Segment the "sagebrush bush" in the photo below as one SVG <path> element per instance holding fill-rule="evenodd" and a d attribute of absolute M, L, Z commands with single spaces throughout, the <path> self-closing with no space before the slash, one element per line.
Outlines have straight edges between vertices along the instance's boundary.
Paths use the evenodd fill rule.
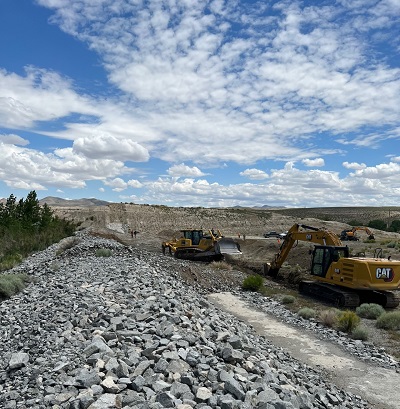
<path fill-rule="evenodd" d="M 112 255 L 112 251 L 109 249 L 104 248 L 100 248 L 96 250 L 96 257 L 110 257 Z"/>
<path fill-rule="evenodd" d="M 360 321 L 360 317 L 354 312 L 349 310 L 346 310 L 339 313 L 336 325 L 337 329 L 344 332 L 350 333 L 359 325 Z"/>
<path fill-rule="evenodd" d="M 250 275 L 243 281 L 242 288 L 247 291 L 258 291 L 263 285 L 263 277 L 259 275 Z"/>
<path fill-rule="evenodd" d="M 300 309 L 297 314 L 301 317 L 305 319 L 308 319 L 315 318 L 317 313 L 316 312 L 314 309 L 308 307 L 304 307 Z"/>
<path fill-rule="evenodd" d="M 340 311 L 334 308 L 329 308 L 331 309 L 324 310 L 320 312 L 319 317 L 320 321 L 326 326 L 332 328 L 337 324 L 338 316 L 338 315 Z"/>
<path fill-rule="evenodd" d="M 369 334 L 368 335 L 368 331 L 365 327 L 359 326 L 358 326 L 351 332 L 351 336 L 353 339 L 365 341 L 368 340 Z"/>
<path fill-rule="evenodd" d="M 385 312 L 384 308 L 381 305 L 372 303 L 364 303 L 357 307 L 356 310 L 356 314 L 362 318 L 372 319 L 376 319 Z"/>
<path fill-rule="evenodd" d="M 25 288 L 26 282 L 28 282 L 30 278 L 26 275 L 20 274 L 0 274 L 0 296 L 8 298 Z"/>
<path fill-rule="evenodd" d="M 389 312 L 386 312 L 379 317 L 376 322 L 376 327 L 388 330 L 400 330 L 400 311 L 393 311 Z"/>
<path fill-rule="evenodd" d="M 388 243 L 386 247 L 389 248 L 395 248 L 397 243 L 395 242 L 391 242 L 389 243 Z"/>
<path fill-rule="evenodd" d="M 284 304 L 289 304 L 294 303 L 295 299 L 295 297 L 291 295 L 285 295 L 284 297 L 283 295 L 281 302 Z"/>
<path fill-rule="evenodd" d="M 12 253 L 14 254 L 9 254 L 3 257 L 2 258 L 0 265 L 0 271 L 12 269 L 16 265 L 20 264 L 23 258 L 21 254 L 17 253 Z"/>

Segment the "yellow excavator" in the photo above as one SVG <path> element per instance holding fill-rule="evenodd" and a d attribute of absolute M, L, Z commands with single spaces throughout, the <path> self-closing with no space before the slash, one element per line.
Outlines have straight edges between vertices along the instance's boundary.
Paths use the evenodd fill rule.
<path fill-rule="evenodd" d="M 175 258 L 194 261 L 205 261 L 203 262 L 219 261 L 223 259 L 225 254 L 234 255 L 241 254 L 240 247 L 233 239 L 224 237 L 220 230 L 214 231 L 214 229 L 206 231 L 202 229 L 180 229 L 181 238 L 172 238 L 174 239 L 162 243 L 162 251 L 164 255 L 168 249 L 169 254 L 174 256 Z"/>
<path fill-rule="evenodd" d="M 366 232 L 368 234 L 368 238 L 369 240 L 373 240 L 375 239 L 374 235 L 371 230 L 367 227 L 354 227 L 351 229 L 341 231 L 340 238 L 343 241 L 358 241 L 359 239 L 357 235 L 356 236 L 356 231 L 362 230 Z"/>
<path fill-rule="evenodd" d="M 382 249 L 376 249 L 373 257 L 350 257 L 348 247 L 344 246 L 336 234 L 327 230 L 299 224 L 295 224 L 289 231 L 273 260 L 267 267 L 268 275 L 276 278 L 282 265 L 296 242 L 301 241 L 315 243 L 312 253 L 310 274 L 313 279 L 300 281 L 299 288 L 300 293 L 316 297 L 335 304 L 340 307 L 354 308 L 363 303 L 377 303 L 386 308 L 396 308 L 400 302 L 400 260 L 391 260 L 391 256 L 384 258 Z"/>

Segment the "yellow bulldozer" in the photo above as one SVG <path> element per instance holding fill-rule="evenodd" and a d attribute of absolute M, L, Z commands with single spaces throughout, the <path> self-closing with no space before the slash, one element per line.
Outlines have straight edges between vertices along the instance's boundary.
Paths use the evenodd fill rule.
<path fill-rule="evenodd" d="M 396 308 L 400 302 L 400 260 L 391 260 L 391 257 L 384 258 L 382 249 L 377 248 L 373 257 L 352 257 L 348 247 L 344 246 L 336 234 L 325 229 L 312 227 L 299 224 L 295 224 L 288 232 L 272 262 L 266 266 L 268 276 L 277 277 L 281 267 L 295 243 L 301 241 L 315 243 L 314 248 L 311 253 L 310 280 L 300 281 L 299 288 L 300 293 L 313 296 L 333 303 L 341 307 L 356 307 L 362 303 L 377 303 L 386 308 Z"/>
<path fill-rule="evenodd" d="M 168 253 L 179 259 L 209 262 L 222 260 L 226 254 L 233 255 L 241 254 L 240 247 L 233 239 L 224 237 L 220 231 L 220 230 L 215 231 L 212 229 L 205 231 L 202 229 L 182 229 L 180 232 L 180 237 L 162 243 L 162 250 L 163 254 Z"/>

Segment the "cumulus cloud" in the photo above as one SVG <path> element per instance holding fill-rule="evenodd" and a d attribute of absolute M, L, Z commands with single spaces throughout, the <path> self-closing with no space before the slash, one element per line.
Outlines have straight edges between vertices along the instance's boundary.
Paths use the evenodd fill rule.
<path fill-rule="evenodd" d="M 93 135 L 89 137 L 79 138 L 74 141 L 73 146 L 74 151 L 83 154 L 87 157 L 92 159 L 105 158 L 125 161 L 144 162 L 149 159 L 149 151 L 138 143 L 131 140 L 118 138 L 112 135 L 99 134 L 97 135 Z"/>
<path fill-rule="evenodd" d="M 342 165 L 347 169 L 352 169 L 356 170 L 365 169 L 367 167 L 366 164 L 362 163 L 351 162 L 343 162 Z"/>
<path fill-rule="evenodd" d="M 269 178 L 267 173 L 263 171 L 258 169 L 253 168 L 251 169 L 247 169 L 242 172 L 240 172 L 240 175 L 248 178 L 252 180 L 261 180 Z"/>
<path fill-rule="evenodd" d="M 314 159 L 303 159 L 302 162 L 305 166 L 310 167 L 323 167 L 325 164 L 325 162 L 323 158 L 316 158 Z"/>
<path fill-rule="evenodd" d="M 129 180 L 128 179 L 127 185 L 130 187 L 135 188 L 139 188 L 143 187 L 143 185 L 140 181 L 133 179 Z"/>
<path fill-rule="evenodd" d="M 186 165 L 183 163 L 180 164 L 171 166 L 167 171 L 167 172 L 170 176 L 177 177 L 192 177 L 196 178 L 201 177 L 205 175 L 198 167 L 190 167 Z"/>
<path fill-rule="evenodd" d="M 67 188 L 84 188 L 88 180 L 100 180 L 129 172 L 122 162 L 104 159 L 89 159 L 83 156 L 76 154 L 71 148 L 59 149 L 50 154 L 45 154 L 39 151 L 6 144 L 0 142 L 0 179 L 4 181 L 9 187 L 16 188 L 40 190 L 44 190 L 48 187 Z"/>
<path fill-rule="evenodd" d="M 6 144 L 10 144 L 15 145 L 25 146 L 29 144 L 29 141 L 17 135 L 13 134 L 0 134 L 0 143 Z"/>

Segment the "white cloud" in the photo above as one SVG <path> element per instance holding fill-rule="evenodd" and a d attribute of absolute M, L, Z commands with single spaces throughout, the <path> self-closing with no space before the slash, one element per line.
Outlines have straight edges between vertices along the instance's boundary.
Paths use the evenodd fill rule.
<path fill-rule="evenodd" d="M 302 162 L 305 166 L 310 167 L 321 167 L 325 165 L 325 162 L 323 158 L 316 158 L 314 159 L 303 159 Z"/>
<path fill-rule="evenodd" d="M 382 181 L 382 179 L 388 179 L 396 181 L 394 186 L 398 184 L 397 180 L 399 179 L 400 175 L 400 164 L 391 162 L 388 164 L 380 164 L 373 167 L 366 167 L 361 169 L 357 169 L 353 175 L 358 178 L 360 177 L 375 180 L 373 179 L 378 179 Z"/>
<path fill-rule="evenodd" d="M 193 177 L 197 178 L 206 175 L 197 167 L 190 167 L 186 165 L 183 163 L 180 164 L 171 166 L 167 171 L 167 172 L 170 176 L 177 177 Z"/>
<path fill-rule="evenodd" d="M 33 127 L 37 121 L 49 121 L 66 116 L 74 112 L 78 112 L 82 114 L 93 115 L 97 114 L 96 110 L 91 105 L 90 100 L 78 94 L 72 90 L 71 82 L 56 73 L 32 67 L 26 67 L 26 77 L 22 77 L 12 73 L 8 73 L 0 68 L 0 126 L 17 129 L 22 129 L 28 127 Z"/>
<path fill-rule="evenodd" d="M 140 182 L 132 179 L 126 182 L 121 178 L 115 178 L 111 180 L 106 180 L 102 182 L 107 186 L 111 187 L 113 191 L 118 192 L 124 191 L 125 190 L 130 187 L 133 188 L 140 188 L 144 185 Z"/>
<path fill-rule="evenodd" d="M 142 188 L 143 186 L 143 185 L 140 181 L 132 179 L 130 180 L 128 180 L 127 184 L 129 187 L 136 188 Z"/>
<path fill-rule="evenodd" d="M 87 180 L 103 180 L 129 171 L 122 162 L 104 159 L 89 159 L 74 152 L 71 148 L 59 149 L 55 150 L 54 154 L 45 154 L 37 150 L 22 148 L 12 145 L 4 144 L 0 142 L 0 179 L 4 181 L 9 187 L 16 188 L 42 190 L 47 189 L 47 187 L 68 188 L 85 188 Z"/>
<path fill-rule="evenodd" d="M 144 162 L 149 159 L 149 155 L 148 150 L 136 142 L 128 139 L 123 139 L 107 134 L 100 133 L 90 136 L 91 137 L 77 138 L 72 145 L 75 152 L 83 154 L 87 157 L 92 159 L 105 158 L 125 161 Z"/>
<path fill-rule="evenodd" d="M 10 134 L 6 135 L 4 134 L 0 134 L 0 143 L 7 144 L 16 145 L 25 146 L 29 144 L 29 141 L 19 136 L 14 134 Z"/>
<path fill-rule="evenodd" d="M 261 180 L 269 178 L 267 173 L 263 171 L 258 169 L 253 168 L 251 169 L 247 169 L 242 172 L 240 172 L 240 175 L 248 178 L 252 180 Z"/>
<path fill-rule="evenodd" d="M 344 168 L 348 169 L 352 169 L 356 170 L 365 169 L 367 167 L 366 164 L 362 163 L 352 162 L 353 163 L 347 162 L 343 162 L 342 164 Z"/>
<path fill-rule="evenodd" d="M 379 45 L 398 50 L 398 40 L 386 30 L 399 24 L 399 3 L 395 0 L 370 1 L 344 0 L 308 6 L 300 2 L 280 2 L 257 4 L 258 10 L 245 2 L 179 2 L 155 0 L 151 2 L 116 0 L 86 1 L 54 0 L 37 0 L 38 4 L 52 9 L 51 22 L 96 52 L 111 84 L 102 96 L 92 96 L 76 87 L 72 79 L 42 68 L 27 67 L 25 76 L 0 70 L 0 126 L 7 128 L 7 135 L 0 136 L 0 177 L 10 187 L 45 189 L 52 186 L 64 188 L 85 188 L 88 181 L 99 180 L 117 192 L 130 188 L 143 188 L 144 194 L 139 200 L 185 204 L 198 197 L 204 205 L 230 205 L 283 200 L 289 204 L 326 204 L 327 198 L 321 193 L 326 187 L 338 203 L 379 204 L 379 194 L 394 202 L 399 193 L 398 170 L 399 157 L 391 157 L 391 163 L 368 167 L 351 155 L 352 162 L 344 161 L 339 171 L 297 170 L 294 161 L 301 161 L 307 168 L 325 166 L 322 156 L 347 153 L 336 146 L 376 149 L 397 141 L 400 136 L 400 70 L 390 57 L 382 59 Z M 219 167 L 223 163 L 245 165 L 242 176 L 259 182 L 230 185 L 208 182 L 201 167 Z M 146 182 L 131 179 L 126 181 L 124 176 L 137 171 L 123 162 L 150 162 L 154 158 L 167 162 L 159 172 L 146 170 Z M 35 134 L 71 141 L 71 147 L 61 149 L 47 148 L 47 153 L 20 147 L 34 143 Z M 268 174 L 259 169 L 267 158 L 278 166 Z M 148 182 L 147 175 L 156 173 L 170 177 Z M 32 137 L 20 138 L 16 130 L 31 131 Z M 347 176 L 341 176 L 344 169 L 354 170 Z M 287 162 L 283 169 L 279 169 L 279 161 Z M 243 21 L 242 32 L 235 31 Z M 265 15 L 272 6 L 273 14 Z"/>
<path fill-rule="evenodd" d="M 114 178 L 116 179 L 109 180 L 105 180 L 103 183 L 108 186 L 112 188 L 113 191 L 120 192 L 124 190 L 128 187 L 128 185 L 123 179 L 119 178 Z"/>

